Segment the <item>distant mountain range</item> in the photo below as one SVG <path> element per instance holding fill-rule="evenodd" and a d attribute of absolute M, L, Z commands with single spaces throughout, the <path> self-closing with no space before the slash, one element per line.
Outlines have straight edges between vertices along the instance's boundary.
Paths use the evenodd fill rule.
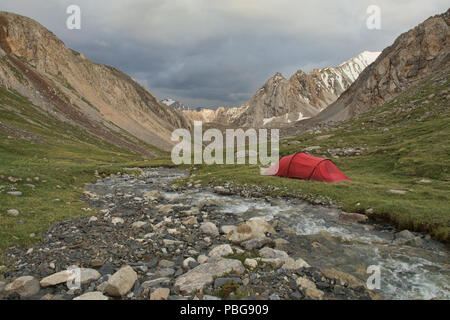
<path fill-rule="evenodd" d="M 308 74 L 299 69 L 288 81 L 281 73 L 275 73 L 254 95 L 248 104 L 234 108 L 219 108 L 215 111 L 206 109 L 197 111 L 189 110 L 183 110 L 183 114 L 189 118 L 206 122 L 215 122 L 226 123 L 234 126 L 253 127 L 260 127 L 287 124 L 303 120 L 314 116 L 336 100 L 358 77 L 361 72 L 377 58 L 380 52 L 372 52 L 366 51 L 336 67 L 328 67 L 321 69 L 315 69 Z"/>

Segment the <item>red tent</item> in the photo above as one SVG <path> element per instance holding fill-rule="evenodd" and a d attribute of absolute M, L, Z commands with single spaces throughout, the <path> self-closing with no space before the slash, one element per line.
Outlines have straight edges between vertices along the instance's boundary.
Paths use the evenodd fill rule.
<path fill-rule="evenodd" d="M 337 182 L 346 180 L 351 181 L 348 177 L 343 174 L 332 162 L 331 160 L 317 157 L 301 152 L 286 156 L 280 159 L 279 163 L 267 170 L 266 174 L 282 177 L 329 182 Z"/>

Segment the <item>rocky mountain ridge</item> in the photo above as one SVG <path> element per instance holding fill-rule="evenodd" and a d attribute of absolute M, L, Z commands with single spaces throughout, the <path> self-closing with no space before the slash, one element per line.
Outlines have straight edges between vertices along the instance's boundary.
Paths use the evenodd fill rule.
<path fill-rule="evenodd" d="M 380 53 L 365 51 L 357 56 L 335 67 L 326 67 L 322 69 L 315 69 L 308 74 L 299 69 L 288 81 L 281 73 L 277 73 L 273 76 L 255 93 L 250 102 L 236 108 L 219 108 L 215 111 L 208 109 L 183 111 L 189 119 L 207 122 L 223 123 L 235 126 L 250 127 L 264 127 L 285 125 L 313 117 L 332 103 L 355 81 L 363 70 L 375 60 Z"/>
<path fill-rule="evenodd" d="M 444 70 L 448 70 L 450 66 L 450 9 L 445 13 L 431 17 L 417 26 L 399 36 L 392 45 L 384 49 L 376 61 L 363 71 L 358 79 L 353 83 L 349 89 L 340 96 L 338 100 L 314 118 L 312 122 L 344 121 L 352 118 L 373 108 L 391 100 L 401 93 L 419 83 L 431 75 Z"/>
<path fill-rule="evenodd" d="M 159 102 L 151 93 L 132 78 L 115 68 L 90 61 L 82 54 L 70 49 L 50 31 L 32 19 L 6 12 L 0 12 L 0 85 L 6 89 L 15 91 L 26 97 L 34 104 L 46 112 L 52 112 L 60 118 L 114 144 L 142 153 L 149 153 L 141 147 L 140 141 L 164 150 L 170 150 L 171 146 L 170 136 L 172 129 L 180 127 L 189 127 L 189 123 L 178 111 Z"/>

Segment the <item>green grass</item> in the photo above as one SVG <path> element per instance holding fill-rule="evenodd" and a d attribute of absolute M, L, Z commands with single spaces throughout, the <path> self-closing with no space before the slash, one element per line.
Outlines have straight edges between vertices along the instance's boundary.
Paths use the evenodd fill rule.
<path fill-rule="evenodd" d="M 0 126 L 0 256 L 9 247 L 15 245 L 29 246 L 40 239 L 41 233 L 49 228 L 53 223 L 78 216 L 93 213 L 82 209 L 88 206 L 81 201 L 84 183 L 96 181 L 94 171 L 106 175 L 120 171 L 124 172 L 124 167 L 143 167 L 166 163 L 166 160 L 148 160 L 139 155 L 117 147 L 74 126 L 62 122 L 51 115 L 34 106 L 23 96 L 0 87 L 0 125 L 7 124 L 9 128 L 24 130 L 23 132 L 2 130 Z M 18 209 L 21 215 L 15 217 L 5 214 L 8 209 Z M 6 194 L 12 190 L 22 191 L 23 195 L 18 197 Z M 14 183 L 9 181 L 8 176 L 21 180 Z M 25 184 L 33 184 L 36 188 L 29 187 Z M 36 234 L 35 238 L 29 235 Z M 39 181 L 34 180 L 38 177 Z"/>
<path fill-rule="evenodd" d="M 310 200 L 318 197 L 328 199 L 342 206 L 344 211 L 364 213 L 370 208 L 374 211 L 372 217 L 390 221 L 399 228 L 425 232 L 444 242 L 450 242 L 450 150 L 450 113 L 449 102 L 446 97 L 450 82 L 446 74 L 429 80 L 423 84 L 404 93 L 392 101 L 336 128 L 319 134 L 304 134 L 279 144 L 281 156 L 297 152 L 309 146 L 320 146 L 322 149 L 309 153 L 328 158 L 328 149 L 352 147 L 362 147 L 366 149 L 361 156 L 341 157 L 333 160 L 337 167 L 353 180 L 350 182 L 328 183 L 281 178 L 260 175 L 258 166 L 240 165 L 230 165 L 196 166 L 198 170 L 193 171 L 195 176 L 179 183 L 201 180 L 203 184 L 219 185 L 225 183 L 231 183 L 242 186 L 265 186 L 266 194 L 274 196 L 293 196 Z M 399 189 L 409 191 L 404 195 L 389 194 L 388 189 Z M 317 140 L 316 136 L 333 135 L 329 139 Z M 432 180 L 429 184 L 417 183 L 424 178 Z M 295 145 L 287 143 L 292 141 L 298 141 Z"/>

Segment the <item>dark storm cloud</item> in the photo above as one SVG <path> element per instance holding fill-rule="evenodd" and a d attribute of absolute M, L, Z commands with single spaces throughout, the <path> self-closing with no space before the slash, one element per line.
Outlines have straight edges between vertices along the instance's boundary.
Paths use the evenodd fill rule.
<path fill-rule="evenodd" d="M 51 30 L 70 47 L 85 54 L 91 60 L 120 68 L 148 87 L 159 98 L 170 97 L 192 106 L 238 105 L 250 99 L 252 94 L 271 76 L 278 71 L 289 77 L 299 68 L 309 72 L 312 68 L 338 64 L 366 50 L 378 51 L 391 44 L 398 35 L 419 23 L 429 16 L 446 10 L 447 0 L 433 0 L 425 2 L 420 0 L 378 1 L 344 0 L 340 1 L 258 0 L 234 0 L 222 1 L 200 0 L 132 0 L 128 1 L 84 0 L 77 1 L 55 0 L 1 0 L 0 9 L 19 13 L 35 19 Z M 82 11 L 82 30 L 69 30 L 65 27 L 66 9 L 69 4 L 78 4 Z M 374 4 L 382 8 L 382 29 L 374 31 L 366 29 L 367 7 Z"/>

